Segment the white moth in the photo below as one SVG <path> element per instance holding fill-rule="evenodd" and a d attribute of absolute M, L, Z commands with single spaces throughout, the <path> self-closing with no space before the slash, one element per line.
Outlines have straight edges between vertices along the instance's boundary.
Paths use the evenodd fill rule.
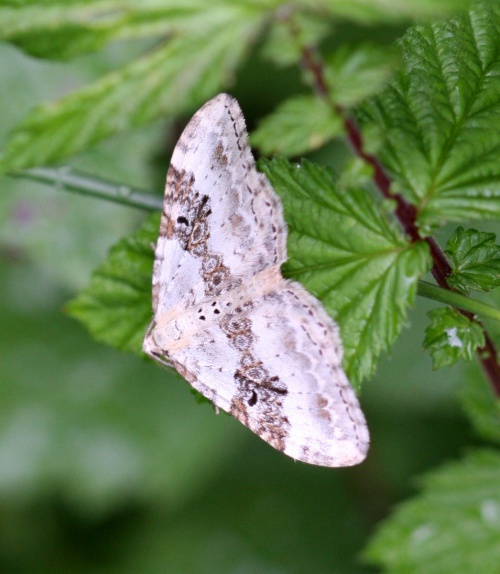
<path fill-rule="evenodd" d="M 337 327 L 318 301 L 301 286 L 282 277 L 280 267 L 287 258 L 286 245 L 287 230 L 280 200 L 265 175 L 258 173 L 248 142 L 243 115 L 236 100 L 227 94 L 220 94 L 202 107 L 189 122 L 175 148 L 167 176 L 163 211 L 155 255 L 153 278 L 153 300 L 154 320 L 144 339 L 144 352 L 161 363 L 174 367 L 197 390 L 220 408 L 231 414 L 273 447 L 296 459 L 312 464 L 331 467 L 355 465 L 365 458 L 369 443 L 367 426 L 357 399 L 341 367 L 342 346 Z"/>

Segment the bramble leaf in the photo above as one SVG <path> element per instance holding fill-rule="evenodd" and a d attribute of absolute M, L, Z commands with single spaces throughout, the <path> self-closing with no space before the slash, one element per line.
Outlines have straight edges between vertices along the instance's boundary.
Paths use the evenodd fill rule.
<path fill-rule="evenodd" d="M 333 138 L 343 133 L 343 119 L 337 110 L 337 106 L 348 107 L 380 90 L 390 76 L 395 60 L 394 53 L 378 47 L 367 45 L 354 48 L 342 46 L 330 55 L 324 62 L 325 78 L 329 88 L 328 101 L 311 95 L 297 96 L 285 101 L 270 115 L 260 122 L 257 130 L 252 133 L 250 142 L 260 148 L 264 155 L 274 155 L 297 156 L 320 147 Z"/>
<path fill-rule="evenodd" d="M 280 154 L 288 156 L 296 156 L 322 146 L 330 139 L 342 133 L 343 129 L 342 120 L 331 105 L 318 97 L 309 95 L 295 97 L 285 101 L 273 113 L 262 120 L 257 129 L 251 135 L 250 140 L 252 144 L 260 148 L 263 154 L 268 155 Z"/>
<path fill-rule="evenodd" d="M 431 352 L 434 370 L 455 364 L 460 359 L 471 360 L 477 348 L 482 347 L 485 343 L 483 330 L 479 324 L 469 319 L 456 310 L 446 307 L 431 310 L 428 314 L 432 322 L 427 328 L 423 346 Z"/>
<path fill-rule="evenodd" d="M 262 26 L 264 12 L 245 3 L 210 11 L 200 32 L 180 34 L 119 70 L 106 75 L 93 84 L 58 100 L 35 108 L 12 133 L 0 161 L 0 172 L 16 171 L 30 167 L 50 164 L 84 149 L 113 134 L 145 124 L 161 116 L 177 114 L 196 107 L 214 95 L 233 72 L 243 57 L 253 38 Z"/>
<path fill-rule="evenodd" d="M 413 26 L 403 38 L 403 68 L 387 90 L 364 107 L 359 116 L 361 123 L 376 122 L 383 142 L 377 152 L 395 181 L 395 188 L 417 207 L 419 224 L 426 232 L 443 222 L 474 218 L 494 218 L 500 216 L 500 164 L 497 159 L 500 148 L 500 53 L 498 49 L 498 37 L 500 33 L 500 7 L 498 3 L 481 0 L 474 3 L 472 11 L 443 22 Z"/>
<path fill-rule="evenodd" d="M 107 258 L 94 272 L 90 283 L 77 297 L 67 304 L 66 308 L 70 315 L 84 323 L 96 340 L 112 345 L 121 350 L 142 354 L 142 342 L 147 326 L 152 319 L 151 283 L 154 255 L 152 244 L 156 239 L 159 226 L 159 214 L 155 213 L 148 217 L 136 232 L 120 241 L 112 247 Z"/>
<path fill-rule="evenodd" d="M 324 66 L 325 72 L 325 79 L 329 89 L 329 99 L 342 107 L 351 107 L 357 104 L 362 100 L 379 92 L 391 77 L 398 60 L 398 55 L 394 50 L 374 45 L 362 44 L 354 46 L 343 45 L 329 55 L 325 60 Z"/>
<path fill-rule="evenodd" d="M 0 7 L 0 38 L 14 43 L 29 54 L 49 59 L 65 59 L 97 50 L 109 41 L 157 37 L 161 40 L 169 36 L 194 35 L 205 29 L 216 28 L 227 17 L 232 18 L 239 12 L 241 17 L 253 11 L 264 12 L 275 8 L 279 0 L 262 0 L 259 5 L 242 0 L 214 0 L 208 4 L 205 0 L 171 0 L 167 3 L 154 0 L 55 0 L 31 0 L 27 2 L 10 4 L 4 1 Z"/>
<path fill-rule="evenodd" d="M 344 363 L 351 381 L 358 388 L 362 380 L 372 374 L 380 354 L 391 347 L 407 320 L 407 309 L 414 301 L 418 279 L 427 271 L 430 261 L 426 242 L 409 244 L 397 227 L 390 223 L 380 204 L 375 202 L 363 189 L 345 189 L 335 181 L 328 170 L 305 161 L 299 167 L 282 160 L 271 161 L 262 160 L 259 165 L 282 198 L 289 230 L 288 249 L 289 259 L 284 268 L 285 275 L 302 283 L 312 293 L 320 299 L 328 311 L 339 323 L 345 352 Z"/>
<path fill-rule="evenodd" d="M 472 289 L 489 292 L 496 287 L 500 286 L 500 246 L 495 243 L 496 237 L 494 233 L 480 232 L 474 229 L 465 230 L 459 226 L 448 242 L 445 252 L 452 268 L 452 274 L 446 279 L 449 286 L 466 294 Z"/>
<path fill-rule="evenodd" d="M 18 5 L 0 5 L 0 38 L 11 42 L 29 54 L 41 58 L 62 60 L 98 50 L 111 40 L 164 35 L 173 32 L 182 21 L 189 21 L 189 15 L 193 16 L 193 6 L 190 11 L 185 9 L 185 19 L 181 17 L 182 11 L 181 6 L 175 8 L 170 1 L 170 7 L 161 11 L 152 6 L 148 6 L 148 2 L 139 3 L 116 0 L 99 0 L 53 1 L 36 0 Z"/>
<path fill-rule="evenodd" d="M 500 490 L 498 486 L 500 473 L 500 453 L 492 450 L 481 450 L 470 453 L 464 460 L 448 464 L 422 478 L 423 492 L 412 500 L 399 506 L 395 513 L 382 524 L 364 552 L 364 556 L 370 563 L 383 567 L 384 574 L 449 574 L 466 573 L 496 574 L 500 560 L 500 546 L 498 542 L 500 527 Z"/>

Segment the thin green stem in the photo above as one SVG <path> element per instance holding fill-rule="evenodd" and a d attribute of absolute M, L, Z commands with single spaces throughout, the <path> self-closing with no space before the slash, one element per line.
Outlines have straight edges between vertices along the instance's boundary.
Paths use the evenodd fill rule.
<path fill-rule="evenodd" d="M 487 304 L 467 297 L 458 293 L 444 289 L 436 285 L 420 280 L 418 284 L 418 294 L 424 297 L 447 304 L 454 307 L 483 317 L 487 317 L 495 320 L 500 321 L 500 310 Z"/>
<path fill-rule="evenodd" d="M 130 186 L 115 183 L 96 178 L 77 171 L 70 167 L 60 167 L 56 168 L 34 168 L 10 174 L 15 177 L 29 179 L 48 184 L 57 189 L 74 192 L 89 196 L 101 198 L 118 203 L 150 211 L 162 209 L 163 197 L 151 194 Z"/>

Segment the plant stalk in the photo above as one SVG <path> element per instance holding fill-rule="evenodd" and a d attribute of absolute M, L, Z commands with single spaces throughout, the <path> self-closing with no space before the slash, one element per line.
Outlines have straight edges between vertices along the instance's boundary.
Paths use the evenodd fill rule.
<path fill-rule="evenodd" d="M 57 189 L 74 192 L 81 194 L 105 199 L 109 201 L 150 211 L 162 210 L 163 197 L 147 193 L 139 189 L 102 180 L 87 175 L 68 166 L 53 168 L 47 167 L 30 169 L 10 174 L 15 177 L 32 179 L 32 180 L 48 184 Z"/>

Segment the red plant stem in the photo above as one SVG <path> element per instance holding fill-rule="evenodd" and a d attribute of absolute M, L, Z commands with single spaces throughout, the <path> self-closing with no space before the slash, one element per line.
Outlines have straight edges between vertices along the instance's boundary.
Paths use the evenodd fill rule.
<path fill-rule="evenodd" d="M 391 192 L 391 180 L 384 170 L 377 157 L 365 151 L 362 136 L 354 120 L 346 115 L 340 106 L 336 106 L 337 113 L 342 117 L 349 141 L 355 153 L 373 167 L 374 172 L 373 179 L 375 184 L 382 196 L 396 202 L 395 216 L 412 242 L 424 240 L 428 243 L 433 261 L 432 273 L 438 285 L 444 289 L 450 290 L 446 280 L 451 272 L 451 268 L 441 248 L 433 237 L 421 237 L 417 224 L 418 210 L 412 205 L 400 194 Z M 477 356 L 489 381 L 491 387 L 496 396 L 500 398 L 500 365 L 497 359 L 497 352 L 490 336 L 485 327 L 481 324 L 484 333 L 485 345 L 477 350 Z M 319 96 L 326 99 L 328 95 L 328 88 L 324 76 L 322 65 L 314 50 L 310 47 L 304 47 L 302 51 L 302 67 L 311 74 L 313 79 L 313 87 Z M 460 310 L 457 310 L 470 319 L 474 318 L 473 314 Z"/>

